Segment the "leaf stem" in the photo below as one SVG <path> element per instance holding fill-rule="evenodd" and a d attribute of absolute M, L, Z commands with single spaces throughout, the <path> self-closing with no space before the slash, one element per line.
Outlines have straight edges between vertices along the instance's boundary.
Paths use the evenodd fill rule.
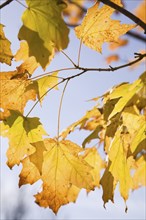
<path fill-rule="evenodd" d="M 49 92 L 54 88 L 65 81 L 64 78 L 63 80 L 56 84 L 44 93 L 36 102 L 30 110 L 25 117 L 28 117 L 32 111 L 42 98 Z"/>
<path fill-rule="evenodd" d="M 80 57 L 82 44 L 82 40 L 80 40 L 80 42 L 78 54 L 78 65 L 77 63 L 78 67 L 80 63 Z"/>
<path fill-rule="evenodd" d="M 18 0 L 15 1 L 17 2 L 21 5 L 27 9 L 28 9 L 28 7 Z"/>
<path fill-rule="evenodd" d="M 60 102 L 58 114 L 58 122 L 57 135 L 57 143 L 59 140 L 60 126 L 60 121 L 61 111 L 63 99 L 65 92 L 67 86 L 70 79 L 67 79 L 66 83 L 65 84 L 64 89 L 63 89 Z"/>
<path fill-rule="evenodd" d="M 69 70 L 74 70 L 77 68 L 73 67 L 71 68 L 64 68 L 51 71 L 40 75 L 36 76 L 32 78 L 31 77 L 31 81 L 33 79 L 39 78 L 45 76 L 46 76 L 53 73 L 58 72 Z M 59 77 L 57 78 L 62 78 L 63 80 L 63 77 Z"/>
<path fill-rule="evenodd" d="M 70 57 L 63 51 L 61 51 L 62 54 L 67 57 L 67 58 L 74 66 L 75 68 L 76 66 L 76 65 Z"/>

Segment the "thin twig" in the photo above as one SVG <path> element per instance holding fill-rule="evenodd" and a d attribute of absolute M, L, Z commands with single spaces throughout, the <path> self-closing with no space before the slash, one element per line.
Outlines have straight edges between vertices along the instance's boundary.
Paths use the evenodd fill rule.
<path fill-rule="evenodd" d="M 135 60 L 120 66 L 114 67 L 109 66 L 109 68 L 86 68 L 78 66 L 75 67 L 78 69 L 88 71 L 100 71 L 98 72 L 105 71 L 112 71 L 112 72 L 117 70 L 120 69 L 130 66 L 140 61 L 141 60 L 145 57 L 146 57 L 146 53 L 144 54 L 139 54 L 135 57 L 139 57 Z M 137 54 L 136 52 L 135 54 Z"/>
<path fill-rule="evenodd" d="M 64 68 L 55 70 L 42 74 L 39 75 L 29 79 L 32 80 L 45 76 L 46 76 L 53 73 L 58 72 L 70 70 L 74 70 L 77 68 L 73 67 L 71 68 Z M 59 77 L 58 76 L 58 78 L 59 78 Z M 61 77 L 60 76 L 60 78 L 61 78 Z"/>
<path fill-rule="evenodd" d="M 129 35 L 129 36 L 142 41 L 145 42 L 146 42 L 146 38 L 139 34 L 133 31 L 129 31 L 125 34 Z"/>
<path fill-rule="evenodd" d="M 115 67 L 109 66 L 109 68 L 87 68 L 81 67 L 76 65 L 76 69 L 81 70 L 82 70 L 81 72 L 75 75 L 73 75 L 63 79 L 58 83 L 56 84 L 52 87 L 39 98 L 30 110 L 26 116 L 27 118 L 28 116 L 39 102 L 42 98 L 54 88 L 60 84 L 66 81 L 68 81 L 72 79 L 80 76 L 89 71 L 100 71 L 98 72 L 104 71 L 108 71 L 108 72 L 112 71 L 112 72 L 122 68 L 124 68 L 128 66 L 130 66 L 138 62 L 144 58 L 145 56 L 146 58 L 146 53 L 144 54 L 135 53 L 135 56 L 137 59 L 133 61 L 123 65 Z"/>
<path fill-rule="evenodd" d="M 65 81 L 64 78 L 63 80 L 56 84 L 44 93 L 36 102 L 30 110 L 25 117 L 28 117 L 32 111 L 42 98 L 49 92 L 54 88 Z"/>
<path fill-rule="evenodd" d="M 58 122 L 57 135 L 57 143 L 59 140 L 60 126 L 60 121 L 61 111 L 63 99 L 67 85 L 69 81 L 69 80 L 68 78 L 65 84 L 64 88 L 62 92 L 60 103 L 58 113 Z"/>
<path fill-rule="evenodd" d="M 15 1 L 17 2 L 25 8 L 28 9 L 28 7 L 18 0 Z"/>
<path fill-rule="evenodd" d="M 0 5 L 0 9 L 4 8 L 4 7 L 9 4 L 14 0 L 8 0 L 6 1 Z"/>
<path fill-rule="evenodd" d="M 65 56 L 66 56 L 69 61 L 74 65 L 74 68 L 76 66 L 72 59 L 62 50 L 61 53 Z"/>
<path fill-rule="evenodd" d="M 98 0 L 101 2 L 111 7 L 112 8 L 113 8 L 123 14 L 127 17 L 133 21 L 138 25 L 143 28 L 145 35 L 146 33 L 146 24 L 140 19 L 129 11 L 125 9 L 122 7 L 121 7 L 113 2 L 112 2 L 109 0 Z"/>
<path fill-rule="evenodd" d="M 80 40 L 80 42 L 78 54 L 78 65 L 77 63 L 78 67 L 80 63 L 80 57 L 82 45 L 82 40 Z"/>

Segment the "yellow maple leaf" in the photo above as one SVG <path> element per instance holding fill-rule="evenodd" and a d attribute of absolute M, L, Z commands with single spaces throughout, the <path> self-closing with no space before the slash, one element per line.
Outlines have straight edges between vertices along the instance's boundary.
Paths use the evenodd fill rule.
<path fill-rule="evenodd" d="M 20 30 L 18 36 L 20 40 L 26 40 L 29 46 L 29 56 L 35 56 L 36 60 L 40 63 L 43 68 L 45 69 L 54 55 L 55 49 L 59 50 L 59 51 L 66 48 L 67 46 L 69 41 L 68 36 L 69 30 L 66 25 L 61 16 L 62 9 L 64 8 L 64 4 L 59 3 L 57 0 L 50 1 L 46 0 L 40 0 L 34 1 L 30 0 L 26 0 L 28 7 L 25 12 L 24 12 L 22 17 L 23 25 Z"/>
<path fill-rule="evenodd" d="M 77 195 L 79 191 L 79 189 L 84 188 L 91 191 L 94 187 L 93 180 L 91 173 L 92 167 L 88 163 L 78 156 L 78 153 L 83 150 L 75 144 L 69 141 L 64 141 L 58 142 L 52 139 L 44 140 L 45 147 L 48 150 L 44 152 L 44 159 L 42 169 L 43 191 L 35 195 L 37 203 L 41 206 L 45 207 L 49 207 L 56 213 L 60 207 L 62 205 L 66 204 L 71 201 L 75 201 Z"/>
<path fill-rule="evenodd" d="M 48 90 L 50 88 L 54 87 L 54 89 L 58 89 L 57 85 L 58 83 L 58 76 L 57 78 L 58 72 L 56 72 L 51 75 L 46 76 L 42 77 L 41 78 L 34 81 L 34 87 L 36 87 L 36 89 L 38 96 L 38 100 L 39 98 L 41 103 L 42 102 L 44 97 L 42 97 Z"/>
<path fill-rule="evenodd" d="M 133 189 L 136 189 L 140 187 L 141 186 L 146 186 L 146 154 L 142 155 L 136 160 L 136 167 L 135 172 L 133 178 Z"/>
<path fill-rule="evenodd" d="M 91 165 L 94 169 L 92 170 L 91 171 L 94 181 L 94 185 L 98 187 L 100 187 L 99 180 L 100 182 L 100 174 L 101 168 L 102 170 L 105 166 L 104 162 L 98 152 L 96 148 L 94 147 L 90 148 L 85 149 L 85 152 L 83 156 L 82 157 L 87 163 Z"/>
<path fill-rule="evenodd" d="M 3 29 L 4 25 L 0 24 L 0 61 L 1 63 L 5 63 L 9 65 L 11 65 L 11 61 L 13 57 L 10 47 L 11 43 L 10 42 L 5 36 Z"/>
<path fill-rule="evenodd" d="M 20 177 L 19 182 L 19 187 L 21 187 L 23 185 L 28 184 L 32 184 L 39 180 L 40 178 L 40 174 L 38 170 L 34 164 L 32 163 L 31 162 L 29 158 L 29 157 L 25 158 L 21 161 L 21 162 L 23 166 L 22 170 L 19 176 Z"/>
<path fill-rule="evenodd" d="M 16 61 L 24 60 L 22 61 L 24 61 L 18 68 L 17 66 L 17 71 L 21 73 L 25 72 L 26 70 L 29 74 L 33 74 L 33 73 L 35 70 L 39 65 L 39 62 L 38 64 L 34 56 L 29 57 L 29 49 L 28 45 L 26 41 L 22 41 L 21 43 L 20 41 L 20 47 L 15 56 L 14 56 Z"/>
<path fill-rule="evenodd" d="M 101 53 L 102 51 L 102 44 L 106 42 L 114 42 L 118 41 L 119 37 L 124 34 L 128 31 L 135 27 L 135 25 L 129 24 L 120 24 L 120 21 L 111 19 L 110 17 L 115 10 L 109 6 L 105 5 L 100 8 L 99 7 L 99 2 L 97 2 L 97 3 L 90 8 L 89 8 L 87 13 L 83 20 L 81 25 L 75 28 L 75 32 L 77 37 L 87 46 L 90 48 L 95 50 Z M 116 3 L 120 3 L 120 1 L 112 0 Z"/>
<path fill-rule="evenodd" d="M 102 198 L 104 202 L 104 208 L 105 206 L 105 205 L 110 199 L 113 203 L 114 201 L 114 191 L 116 187 L 117 183 L 117 182 L 114 178 L 110 171 L 109 172 L 109 168 L 111 164 L 111 162 L 109 162 L 108 166 L 105 171 L 100 181 L 100 183 L 102 186 L 103 190 L 103 194 Z"/>
<path fill-rule="evenodd" d="M 120 190 L 121 196 L 124 198 L 125 202 L 128 198 L 129 191 L 132 187 L 133 181 L 132 183 L 132 178 L 130 172 L 130 168 L 131 168 L 134 161 L 132 156 L 128 157 L 127 156 L 128 149 L 127 148 L 127 142 L 126 144 L 123 135 L 122 137 L 121 130 L 117 130 L 117 131 L 110 147 L 109 156 L 109 160 L 111 163 L 109 170 L 113 176 L 116 181 L 119 181 L 120 186 Z"/>
<path fill-rule="evenodd" d="M 31 118 L 25 117 L 18 112 L 16 111 L 12 111 L 11 109 L 11 114 L 6 120 L 1 123 L 1 135 L 9 138 L 9 148 L 7 152 L 8 161 L 7 163 L 10 168 L 12 168 L 15 164 L 19 165 L 20 161 L 24 158 L 24 156 L 33 154 L 36 150 L 34 146 L 30 143 L 33 143 L 37 141 L 41 141 L 43 135 L 47 135 L 42 125 L 39 121 L 39 118 Z"/>
<path fill-rule="evenodd" d="M 93 130 L 101 123 L 102 119 L 102 118 L 101 114 L 97 107 L 94 107 L 94 108 L 86 112 L 86 114 L 79 120 L 70 125 L 67 129 L 63 131 L 60 135 L 64 140 L 67 136 L 67 135 L 74 131 L 74 130 L 78 125 L 80 129 Z"/>
<path fill-rule="evenodd" d="M 28 77 L 26 73 L 22 74 L 20 74 L 16 71 L 12 71 L 10 72 L 0 72 L 0 82 L 1 86 L 0 95 L 0 108 L 4 111 L 0 111 L 0 120 L 2 120 L 6 118 L 10 115 L 10 109 L 13 110 L 17 110 L 23 113 L 24 109 L 25 106 L 29 99 L 30 100 L 35 100 L 36 98 L 36 92 L 34 89 L 26 90 L 26 89 L 31 83 L 30 79 L 29 81 L 28 78 Z"/>

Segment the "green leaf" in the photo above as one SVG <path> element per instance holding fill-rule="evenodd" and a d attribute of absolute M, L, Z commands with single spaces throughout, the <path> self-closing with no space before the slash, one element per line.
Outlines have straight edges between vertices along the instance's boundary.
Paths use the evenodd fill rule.
<path fill-rule="evenodd" d="M 69 30 L 66 25 L 61 16 L 62 8 L 63 10 L 62 4 L 58 4 L 58 0 L 40 0 L 34 1 L 30 0 L 26 0 L 28 7 L 25 12 L 24 12 L 22 17 L 23 25 L 20 30 L 18 36 L 19 40 L 26 40 L 29 46 L 29 55 L 31 56 L 35 56 L 36 60 L 40 63 L 43 68 L 45 69 L 54 55 L 55 49 L 59 50 L 59 51 L 66 48 L 68 44 L 69 41 L 68 36 Z"/>
<path fill-rule="evenodd" d="M 38 96 L 39 100 L 41 98 L 40 102 L 42 102 L 42 101 L 44 97 L 42 97 L 48 90 L 48 88 L 50 88 L 54 87 L 54 89 L 58 89 L 58 87 L 54 85 L 57 85 L 58 81 L 58 76 L 57 78 L 58 72 L 55 72 L 54 74 L 43 77 L 35 81 L 35 83 L 37 83 Z"/>
<path fill-rule="evenodd" d="M 1 123 L 1 135 L 9 138 L 9 148 L 7 152 L 8 161 L 8 165 L 11 169 L 15 164 L 19 165 L 20 161 L 24 158 L 25 155 L 30 155 L 34 153 L 35 151 L 35 147 L 34 147 L 30 144 L 42 140 L 42 136 L 47 134 L 44 129 L 42 125 L 39 121 L 39 118 L 29 118 L 25 117 L 18 112 L 16 111 L 12 111 L 11 109 L 11 114 L 6 120 Z"/>
<path fill-rule="evenodd" d="M 10 42 L 5 36 L 3 29 L 4 25 L 0 24 L 0 61 L 1 63 L 5 63 L 9 65 L 11 65 L 11 61 L 13 57 L 10 47 L 11 43 Z"/>

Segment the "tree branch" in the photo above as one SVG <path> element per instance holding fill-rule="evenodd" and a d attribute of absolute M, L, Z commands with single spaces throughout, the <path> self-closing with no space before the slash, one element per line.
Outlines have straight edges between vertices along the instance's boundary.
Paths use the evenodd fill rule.
<path fill-rule="evenodd" d="M 129 36 L 144 42 L 146 42 L 146 38 L 139 34 L 133 31 L 129 31 L 125 34 L 128 35 L 129 35 Z"/>
<path fill-rule="evenodd" d="M 138 25 L 144 29 L 144 33 L 146 34 L 146 25 L 143 21 L 133 14 L 127 10 L 122 7 L 121 7 L 113 2 L 112 2 L 109 0 L 98 0 L 101 2 L 115 9 L 123 14 L 127 17 L 131 19 L 133 21 Z"/>
<path fill-rule="evenodd" d="M 100 71 L 98 72 L 104 71 L 108 71 L 108 72 L 112 71 L 112 72 L 117 70 L 120 69 L 130 66 L 138 62 L 144 58 L 145 56 L 146 58 L 146 52 L 145 54 L 135 53 L 135 58 L 138 58 L 135 60 L 120 66 L 115 67 L 109 66 L 109 68 L 86 68 L 78 66 L 75 66 L 77 69 L 85 71 L 85 72 L 90 71 Z M 73 78 L 75 77 L 74 75 Z"/>
<path fill-rule="evenodd" d="M 12 2 L 14 0 L 8 0 L 6 1 L 0 5 L 0 9 L 1 9 Z"/>

